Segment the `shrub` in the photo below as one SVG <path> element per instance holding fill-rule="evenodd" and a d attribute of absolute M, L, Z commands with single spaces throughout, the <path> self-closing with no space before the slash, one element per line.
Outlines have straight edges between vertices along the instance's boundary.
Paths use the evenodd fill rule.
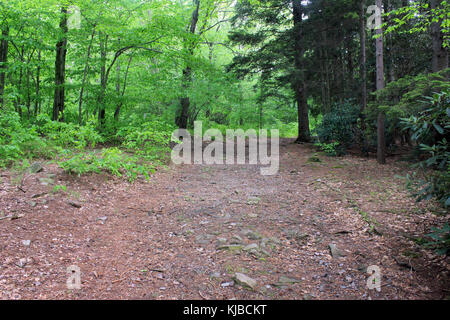
<path fill-rule="evenodd" d="M 167 160 L 167 157 L 170 151 L 170 146 L 169 146 L 172 133 L 175 128 L 167 123 L 162 121 L 155 120 L 151 121 L 138 124 L 132 124 L 128 126 L 120 128 L 115 136 L 121 143 L 124 148 L 140 156 L 146 160 L 151 161 L 155 164 L 160 164 Z"/>
<path fill-rule="evenodd" d="M 94 152 L 84 153 L 80 153 L 72 156 L 65 160 L 59 162 L 59 164 L 66 172 L 80 175 L 93 172 L 96 173 L 107 172 L 119 177 L 126 176 L 130 182 L 136 180 L 139 175 L 144 176 L 148 181 L 149 177 L 149 172 L 153 173 L 155 169 L 154 165 L 144 162 L 140 162 L 138 157 L 126 155 L 119 148 L 113 147 L 115 148 L 105 148 L 99 153 Z"/>
<path fill-rule="evenodd" d="M 21 123 L 19 115 L 14 112 L 7 112 L 0 115 L 0 167 L 8 166 L 21 159 L 44 158 L 50 158 L 54 156 L 55 150 L 51 144 L 41 138 L 35 127 L 26 127 Z"/>
<path fill-rule="evenodd" d="M 317 125 L 317 133 L 321 145 L 328 147 L 332 146 L 334 155 L 340 155 L 345 154 L 346 151 L 355 141 L 356 134 L 358 130 L 359 107 L 358 107 L 348 102 L 340 104 L 335 104 L 332 111 L 323 115 L 322 122 Z"/>
<path fill-rule="evenodd" d="M 418 179 L 408 176 L 410 182 L 410 186 L 414 186 L 419 190 L 414 193 L 417 197 L 418 201 L 425 199 L 430 199 L 434 196 L 446 207 L 450 206 L 450 151 L 448 141 L 450 141 L 450 91 L 434 94 L 433 97 L 426 98 L 430 107 L 419 113 L 419 115 L 401 119 L 404 130 L 411 130 L 413 139 L 419 144 L 419 151 L 425 159 L 413 165 L 427 171 L 424 178 Z"/>

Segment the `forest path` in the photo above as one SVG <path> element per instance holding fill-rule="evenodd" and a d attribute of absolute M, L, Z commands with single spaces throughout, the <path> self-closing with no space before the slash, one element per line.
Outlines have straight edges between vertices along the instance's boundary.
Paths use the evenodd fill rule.
<path fill-rule="evenodd" d="M 410 239 L 421 237 L 438 218 L 430 212 L 431 204 L 416 204 L 404 188 L 404 180 L 397 176 L 407 174 L 407 164 L 398 162 L 379 167 L 375 160 L 349 156 L 334 158 L 319 156 L 320 162 L 308 161 L 314 152 L 311 146 L 294 144 L 292 140 L 283 140 L 280 149 L 280 172 L 273 176 L 263 176 L 256 165 L 190 165 L 174 166 L 154 174 L 149 182 L 127 183 L 120 179 L 104 175 L 92 175 L 79 178 L 67 175 L 54 165 L 47 165 L 44 171 L 26 180 L 24 193 L 11 184 L 11 172 L 1 172 L 0 211 L 20 215 L 20 219 L 0 221 L 0 298 L 53 299 L 365 299 L 441 299 L 449 288 L 449 262 L 420 247 Z M 381 292 L 367 289 L 366 283 L 368 275 L 365 270 L 370 265 L 380 266 L 382 275 Z M 71 264 L 81 268 L 82 290 L 66 289 L 67 268 Z M 53 185 L 44 186 L 42 180 L 49 176 L 56 184 L 68 186 L 66 192 L 52 192 Z M 235 272 L 244 274 L 257 282 L 248 281 L 251 289 L 234 280 Z M 80 204 L 81 209 L 69 204 L 69 199 Z M 331 256 L 330 245 L 338 249 Z"/>

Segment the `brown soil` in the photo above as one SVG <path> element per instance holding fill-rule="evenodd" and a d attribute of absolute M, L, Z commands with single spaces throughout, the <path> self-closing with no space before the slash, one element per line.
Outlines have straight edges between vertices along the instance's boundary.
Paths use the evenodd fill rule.
<path fill-rule="evenodd" d="M 289 140 L 284 140 L 280 149 L 280 173 L 274 176 L 261 176 L 257 165 L 173 165 L 154 174 L 149 182 L 139 180 L 133 184 L 109 175 L 69 176 L 54 164 L 46 164 L 44 171 L 27 177 L 20 189 L 16 186 L 20 179 L 11 171 L 0 171 L 0 299 L 340 299 L 443 299 L 449 296 L 450 282 L 449 258 L 438 256 L 414 242 L 425 235 L 432 226 L 442 224 L 447 218 L 434 214 L 440 208 L 432 202 L 416 203 L 405 189 L 404 175 L 408 172 L 408 164 L 391 160 L 384 166 L 377 165 L 376 160 L 351 156 L 332 158 L 320 155 L 321 162 L 307 162 L 314 151 L 311 146 L 294 144 Z M 381 292 L 366 288 L 368 275 L 364 268 L 370 265 L 377 265 L 382 269 Z M 70 264 L 80 266 L 82 286 L 81 290 L 67 290 L 67 268 Z M 252 290 L 232 282 L 235 272 L 242 272 L 257 281 L 257 287 Z M 332 258 L 328 246 L 334 243 L 346 256 Z M 217 250 L 219 237 L 225 245 L 236 241 L 239 246 Z M 42 178 L 54 173 L 54 184 L 42 185 Z M 256 251 L 242 249 L 253 242 L 259 245 Z M 295 283 L 283 283 L 282 276 L 299 280 Z M 55 191 L 54 185 L 66 185 L 67 191 Z M 80 208 L 74 207 L 69 201 L 81 204 Z M 23 240 L 32 240 L 29 246 Z"/>

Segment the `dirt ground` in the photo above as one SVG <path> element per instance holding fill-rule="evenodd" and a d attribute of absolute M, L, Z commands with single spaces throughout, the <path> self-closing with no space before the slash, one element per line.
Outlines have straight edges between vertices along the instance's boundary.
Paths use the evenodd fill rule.
<path fill-rule="evenodd" d="M 280 170 L 278 175 L 262 176 L 257 165 L 172 165 L 155 173 L 148 182 L 139 180 L 132 184 L 122 179 L 104 174 L 78 177 L 65 174 L 56 164 L 46 163 L 43 171 L 26 177 L 21 188 L 17 188 L 19 178 L 11 171 L 0 171 L 0 299 L 448 299 L 450 295 L 450 259 L 437 255 L 417 244 L 430 228 L 446 221 L 436 204 L 430 202 L 416 203 L 405 188 L 404 176 L 409 171 L 407 163 L 388 159 L 388 165 L 381 166 L 373 159 L 350 156 L 335 158 L 319 155 L 320 162 L 308 160 L 315 151 L 308 145 L 294 144 L 292 140 L 283 140 L 280 149 Z M 372 265 L 379 266 L 381 273 L 381 291 L 368 290 L 366 267 Z M 81 290 L 68 290 L 66 284 L 69 265 L 77 265 L 81 271 Z M 242 273 L 255 280 L 251 288 L 235 280 L 235 273 Z M 330 244 L 338 250 L 331 255 Z"/>

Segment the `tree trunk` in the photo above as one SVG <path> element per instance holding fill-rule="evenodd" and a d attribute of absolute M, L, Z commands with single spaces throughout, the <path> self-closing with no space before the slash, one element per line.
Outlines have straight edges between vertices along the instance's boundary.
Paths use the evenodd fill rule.
<path fill-rule="evenodd" d="M 36 71 L 36 87 L 35 91 L 36 95 L 34 113 L 36 117 L 40 112 L 41 101 L 40 98 L 40 84 L 41 60 L 41 49 L 39 49 L 38 52 L 38 63 Z"/>
<path fill-rule="evenodd" d="M 2 39 L 0 43 L 0 108 L 2 108 L 4 104 L 4 97 L 3 99 L 4 94 L 5 82 L 7 65 L 8 49 L 8 40 L 6 39 L 9 35 L 9 27 L 7 26 L 3 26 L 2 29 Z"/>
<path fill-rule="evenodd" d="M 83 78 L 81 88 L 80 90 L 78 112 L 79 110 L 79 123 L 81 126 L 82 122 L 82 110 L 83 98 L 84 90 L 88 72 L 89 72 L 89 62 L 91 49 L 93 41 L 95 34 L 95 25 L 94 25 L 89 45 L 87 49 L 87 55 L 86 62 L 83 74 Z"/>
<path fill-rule="evenodd" d="M 366 124 L 365 119 L 365 111 L 367 107 L 367 80 L 366 57 L 366 38 L 365 15 L 365 0 L 360 0 L 360 43 L 361 55 L 360 66 L 361 88 L 361 104 L 360 108 L 361 130 L 361 134 L 362 152 L 366 154 L 368 149 L 367 142 L 365 135 Z"/>
<path fill-rule="evenodd" d="M 181 106 L 180 111 L 175 120 L 177 126 L 182 129 L 186 129 L 187 128 L 189 112 L 190 104 L 190 98 L 186 95 L 180 99 L 180 104 Z M 199 14 L 200 0 L 194 0 L 195 7 L 192 16 L 189 31 L 191 34 L 195 34 L 196 27 L 198 22 Z M 191 81 L 192 70 L 189 63 L 183 71 L 183 83 L 182 85 L 184 91 L 188 88 Z M 188 50 L 192 56 L 194 52 L 194 45 L 190 43 L 188 45 L 189 49 Z"/>
<path fill-rule="evenodd" d="M 68 31 L 67 20 L 67 8 L 62 6 L 61 11 L 60 29 L 63 35 L 61 40 L 57 42 L 56 48 L 55 71 L 55 88 L 52 119 L 54 121 L 58 120 L 63 122 L 64 116 L 65 88 L 64 89 L 65 82 L 65 69 L 67 49 L 67 38 L 66 36 Z"/>
<path fill-rule="evenodd" d="M 100 92 L 98 100 L 99 108 L 98 118 L 98 122 L 100 126 L 104 126 L 103 125 L 105 121 L 106 109 L 104 104 L 104 100 L 106 93 L 106 87 L 107 83 L 106 78 L 106 61 L 107 47 L 108 35 L 105 35 L 105 43 L 101 38 L 101 32 L 100 35 L 100 44 L 101 64 L 101 68 L 100 72 L 101 80 L 100 78 L 101 86 Z"/>
<path fill-rule="evenodd" d="M 296 142 L 309 142 L 310 140 L 308 109 L 305 90 L 305 86 L 302 73 L 302 58 L 304 50 L 302 44 L 302 32 L 301 28 L 303 11 L 302 8 L 301 0 L 292 0 L 293 10 L 294 34 L 295 55 L 294 60 L 296 72 L 295 73 L 292 86 L 294 90 L 297 103 L 298 113 L 298 137 Z"/>
<path fill-rule="evenodd" d="M 382 31 L 381 27 L 376 30 L 376 34 L 380 36 L 376 40 L 376 87 L 378 91 L 384 88 L 384 75 L 383 52 L 383 44 Z M 380 164 L 385 164 L 386 162 L 385 155 L 386 151 L 385 140 L 385 115 L 383 111 L 379 111 L 378 115 L 377 124 L 377 162 Z M 381 12 L 382 8 L 382 0 L 376 0 L 376 4 Z"/>
<path fill-rule="evenodd" d="M 431 25 L 432 49 L 433 53 L 432 58 L 432 72 L 437 72 L 449 67 L 448 58 L 448 49 L 443 47 L 443 35 L 441 31 L 442 18 L 437 22 L 432 22 Z M 440 0 L 430 0 L 430 9 L 437 9 L 442 1 Z"/>

